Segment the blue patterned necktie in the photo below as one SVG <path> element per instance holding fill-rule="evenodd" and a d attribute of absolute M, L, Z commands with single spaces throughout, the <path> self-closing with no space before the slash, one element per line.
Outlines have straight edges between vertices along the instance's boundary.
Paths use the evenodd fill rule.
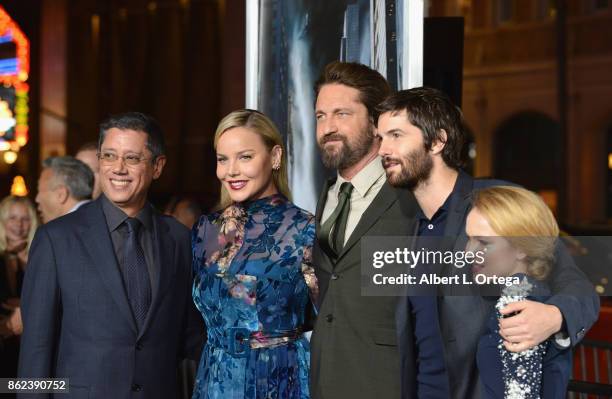
<path fill-rule="evenodd" d="M 124 277 L 127 294 L 139 331 L 143 326 L 144 322 L 151 303 L 151 288 L 148 270 L 143 249 L 138 239 L 138 235 L 141 225 L 140 220 L 133 218 L 128 218 L 124 223 L 127 225 L 128 233 L 125 249 L 124 262 Z"/>

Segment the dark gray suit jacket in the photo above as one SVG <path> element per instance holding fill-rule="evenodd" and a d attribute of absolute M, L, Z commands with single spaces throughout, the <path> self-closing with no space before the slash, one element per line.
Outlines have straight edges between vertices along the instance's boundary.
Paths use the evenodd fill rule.
<path fill-rule="evenodd" d="M 397 297 L 367 297 L 361 295 L 360 239 L 364 236 L 410 235 L 413 230 L 414 218 L 418 205 L 410 191 L 394 189 L 386 182 L 369 208 L 365 211 L 334 266 L 328 256 L 315 241 L 313 251 L 313 261 L 320 288 L 319 311 L 311 342 L 311 396 L 315 399 L 367 399 L 376 398 L 395 399 L 400 397 L 400 360 L 398 352 L 395 324 Z M 329 188 L 335 181 L 329 180 L 324 187 L 318 202 L 316 216 L 316 228 L 320 228 L 321 219 Z"/>
<path fill-rule="evenodd" d="M 143 330 L 138 331 L 127 297 L 100 200 L 82 206 L 76 211 L 51 222 L 39 228 L 32 244 L 22 295 L 24 332 L 22 338 L 19 377 L 50 377 L 70 379 L 70 394 L 56 396 L 63 398 L 115 399 L 124 398 L 172 398 L 176 396 L 177 363 L 188 351 L 195 355 L 201 346 L 204 329 L 201 317 L 196 313 L 191 296 L 191 255 L 189 231 L 172 218 L 154 213 L 154 249 L 156 262 L 152 269 L 152 302 Z M 37 398 L 43 398 L 49 395 L 30 395 Z"/>

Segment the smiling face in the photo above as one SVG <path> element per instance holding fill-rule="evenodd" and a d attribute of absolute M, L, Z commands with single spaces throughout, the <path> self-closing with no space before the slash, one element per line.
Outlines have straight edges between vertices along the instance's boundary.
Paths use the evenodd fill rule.
<path fill-rule="evenodd" d="M 8 213 L 6 218 L 4 221 L 4 225 L 7 241 L 22 241 L 27 239 L 31 226 L 32 222 L 26 205 L 18 202 L 10 205 L 8 209 Z"/>
<path fill-rule="evenodd" d="M 153 180 L 157 179 L 161 174 L 166 161 L 165 156 L 160 156 L 153 160 L 152 154 L 146 147 L 147 137 L 146 133 L 129 129 L 123 130 L 116 128 L 112 128 L 107 131 L 100 149 L 101 154 L 110 153 L 119 157 L 115 162 L 100 160 L 100 183 L 102 191 L 106 197 L 129 216 L 134 216 L 145 206 L 148 190 Z M 122 157 L 140 157 L 141 161 L 135 165 L 128 165 Z"/>
<path fill-rule="evenodd" d="M 429 178 L 433 165 L 433 160 L 425 146 L 422 130 L 411 124 L 405 111 L 395 113 L 387 112 L 380 115 L 378 123 L 378 135 L 381 143 L 379 152 L 390 184 L 395 187 L 402 187 L 413 188 Z"/>
<path fill-rule="evenodd" d="M 487 276 L 507 277 L 519 272 L 526 273 L 526 266 L 522 261 L 526 255 L 514 248 L 506 238 L 500 236 L 494 231 L 489 222 L 477 208 L 473 208 L 468 215 L 466 223 L 466 230 L 469 240 L 467 250 L 475 252 L 478 251 L 485 251 L 484 262 L 472 265 L 472 274 L 483 274 Z"/>
<path fill-rule="evenodd" d="M 359 90 L 345 85 L 333 83 L 322 86 L 317 97 L 315 113 L 316 113 L 316 130 L 317 140 L 324 165 L 329 168 L 343 170 L 353 166 L 368 154 L 374 142 L 374 128 L 370 120 L 366 106 L 361 102 Z"/>
<path fill-rule="evenodd" d="M 278 191 L 274 183 L 272 175 L 273 171 L 273 166 L 280 165 L 282 151 L 279 145 L 269 150 L 258 133 L 244 127 L 235 127 L 226 131 L 219 137 L 216 148 L 217 158 L 217 176 L 221 183 L 227 191 L 232 201 L 239 202 L 260 199 L 277 193 Z"/>

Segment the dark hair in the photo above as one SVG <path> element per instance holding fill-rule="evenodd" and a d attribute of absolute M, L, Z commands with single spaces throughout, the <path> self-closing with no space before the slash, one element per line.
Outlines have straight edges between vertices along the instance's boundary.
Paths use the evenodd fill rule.
<path fill-rule="evenodd" d="M 53 173 L 53 177 L 55 184 L 60 184 L 66 186 L 70 193 L 71 197 L 77 200 L 82 200 L 91 199 L 92 195 L 94 180 L 94 176 L 91 168 L 81 161 L 71 156 L 65 156 L 61 157 L 51 157 L 44 160 L 42 164 L 43 168 L 49 168 Z"/>
<path fill-rule="evenodd" d="M 446 133 L 445 145 L 442 153 L 442 158 L 449 167 L 459 169 L 465 165 L 468 133 L 465 127 L 461 110 L 453 104 L 449 97 L 441 91 L 433 88 L 419 87 L 406 90 L 398 91 L 385 99 L 377 108 L 379 115 L 388 112 L 395 114 L 406 111 L 407 117 L 411 124 L 419 128 L 423 133 L 425 147 L 429 150 L 435 141 L 443 141 L 442 128 Z"/>
<path fill-rule="evenodd" d="M 340 84 L 357 89 L 360 93 L 360 100 L 365 106 L 371 119 L 372 123 L 376 123 L 379 113 L 375 107 L 382 101 L 392 92 L 391 88 L 385 78 L 378 72 L 362 64 L 334 61 L 326 66 L 323 72 L 316 82 L 314 87 L 316 99 L 322 87 L 327 84 Z"/>
<path fill-rule="evenodd" d="M 202 209 L 198 201 L 193 198 L 189 196 L 173 196 L 168 202 L 165 209 L 165 214 L 172 215 L 176 211 L 180 203 L 185 203 L 186 209 L 196 217 L 199 217 L 202 213 Z"/>
<path fill-rule="evenodd" d="M 98 151 L 99 149 L 98 143 L 94 141 L 91 141 L 84 144 L 77 150 L 76 154 L 86 151 Z"/>
<path fill-rule="evenodd" d="M 112 116 L 101 123 L 99 132 L 98 147 L 99 152 L 109 129 L 116 128 L 122 130 L 132 130 L 146 133 L 148 137 L 146 145 L 148 150 L 152 153 L 154 161 L 157 157 L 165 154 L 165 144 L 162 130 L 157 121 L 150 116 L 139 112 L 129 112 Z"/>

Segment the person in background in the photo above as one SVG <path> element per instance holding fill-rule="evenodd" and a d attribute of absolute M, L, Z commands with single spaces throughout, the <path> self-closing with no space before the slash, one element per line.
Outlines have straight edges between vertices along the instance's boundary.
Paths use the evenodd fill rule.
<path fill-rule="evenodd" d="M 187 197 L 173 196 L 168 203 L 163 214 L 174 217 L 179 222 L 191 230 L 194 225 L 202 214 L 202 210 L 200 206 L 194 199 Z M 179 396 L 184 398 L 191 397 L 193 391 L 195 376 L 198 364 L 195 360 L 186 359 L 179 365 L 180 383 L 179 387 L 180 389 Z"/>
<path fill-rule="evenodd" d="M 62 157 L 51 157 L 42 162 L 43 169 L 38 181 L 38 193 L 35 199 L 42 219 L 43 223 L 47 223 L 59 217 L 76 210 L 84 204 L 90 201 L 92 193 L 94 181 L 94 176 L 92 171 L 86 164 L 79 160 L 69 156 Z"/>
<path fill-rule="evenodd" d="M 566 397 L 571 365 L 571 352 L 568 348 L 561 350 L 549 338 L 532 348 L 515 353 L 509 351 L 503 344 L 504 339 L 499 333 L 500 311 L 511 303 L 527 300 L 543 302 L 551 296 L 551 292 L 545 280 L 551 272 L 554 260 L 554 251 L 559 229 L 553 214 L 540 197 L 524 188 L 501 186 L 483 189 L 475 193 L 471 210 L 467 217 L 466 232 L 469 239 L 468 247 L 471 252 L 482 251 L 485 260 L 472 266 L 472 274 L 481 274 L 487 277 L 511 277 L 510 283 L 502 287 L 501 295 L 487 321 L 485 332 L 480 338 L 478 345 L 477 360 L 481 385 L 481 395 L 482 399 L 526 398 L 561 399 Z"/>
<path fill-rule="evenodd" d="M 221 183 L 221 197 L 217 212 L 202 216 L 193 231 L 194 300 L 206 322 L 208 338 L 196 377 L 193 399 L 233 398 L 258 399 L 262 398 L 309 399 L 308 379 L 310 358 L 308 341 L 302 334 L 306 328 L 308 310 L 317 294 L 317 284 L 311 264 L 311 250 L 314 237 L 314 217 L 291 202 L 287 178 L 287 164 L 282 138 L 272 121 L 260 112 L 246 109 L 232 112 L 219 123 L 214 139 L 217 162 L 217 176 Z"/>
<path fill-rule="evenodd" d="M 175 217 L 175 219 L 187 227 L 191 229 L 202 214 L 202 209 L 199 203 L 194 198 L 176 196 L 172 197 L 165 209 L 164 214 Z"/>
<path fill-rule="evenodd" d="M 89 142 L 80 147 L 80 148 L 75 155 L 75 158 L 85 163 L 92 171 L 94 175 L 94 181 L 92 195 L 92 199 L 97 199 L 101 192 L 100 182 L 99 175 L 99 169 L 98 150 L 96 142 Z"/>
<path fill-rule="evenodd" d="M 25 197 L 9 196 L 0 201 L 0 339 L 0 377 L 16 377 L 19 352 L 19 336 L 22 332 L 23 328 L 21 317 L 20 300 L 23 277 L 28 258 L 28 251 L 38 225 L 38 219 L 34 207 L 29 199 Z"/>

